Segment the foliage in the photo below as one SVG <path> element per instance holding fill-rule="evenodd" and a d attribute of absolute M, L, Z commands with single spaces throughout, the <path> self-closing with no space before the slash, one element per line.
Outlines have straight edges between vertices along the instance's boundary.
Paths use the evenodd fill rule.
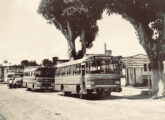
<path fill-rule="evenodd" d="M 52 67 L 53 65 L 52 61 L 49 60 L 49 59 L 45 59 L 42 61 L 42 65 L 45 67 Z"/>
<path fill-rule="evenodd" d="M 164 12 L 165 12 L 165 1 L 163 0 L 41 0 L 40 7 L 39 5 L 38 13 L 42 14 L 48 21 L 49 23 L 53 24 L 63 33 L 66 38 L 67 39 L 71 39 L 74 46 L 74 40 L 79 36 L 81 36 L 81 32 L 83 28 L 84 29 L 86 34 L 83 41 L 85 41 L 86 47 L 85 49 L 88 48 L 92 47 L 92 42 L 94 41 L 98 31 L 97 20 L 101 19 L 102 13 L 105 10 L 107 10 L 107 14 L 109 15 L 113 13 L 119 14 L 123 16 L 123 18 L 131 22 L 137 31 L 137 26 L 141 25 L 143 27 L 145 34 L 146 39 L 146 44 L 151 43 L 159 44 L 159 39 L 161 38 L 163 30 L 163 23 L 159 14 L 159 13 Z M 151 56 L 150 49 L 146 47 L 145 49 L 147 53 L 147 54 Z M 151 44 L 150 47 L 152 46 Z M 76 48 L 71 48 L 74 49 Z M 82 56 L 84 55 L 79 55 Z"/>
<path fill-rule="evenodd" d="M 8 63 L 8 61 L 6 60 L 4 60 L 3 63 Z"/>
<path fill-rule="evenodd" d="M 48 19 L 48 23 L 53 24 L 57 27 L 56 28 L 60 30 L 66 38 L 67 39 L 71 39 L 74 45 L 74 43 L 76 38 L 81 35 L 81 31 L 84 29 L 86 33 L 85 38 L 85 43 L 87 48 L 93 47 L 92 46 L 92 42 L 94 41 L 98 31 L 98 27 L 96 21 L 96 20 L 100 19 L 105 6 L 104 0 L 103 1 L 97 0 L 41 0 L 41 1 L 40 5 L 38 9 L 38 13 L 42 14 L 44 18 Z"/>
<path fill-rule="evenodd" d="M 21 62 L 21 66 L 27 67 L 28 66 L 37 66 L 39 65 L 35 62 L 37 61 L 33 61 L 23 60 Z"/>

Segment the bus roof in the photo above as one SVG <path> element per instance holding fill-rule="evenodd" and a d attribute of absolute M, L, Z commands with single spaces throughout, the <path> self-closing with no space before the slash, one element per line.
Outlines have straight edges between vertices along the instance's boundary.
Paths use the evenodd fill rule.
<path fill-rule="evenodd" d="M 44 69 L 53 68 L 51 67 L 47 67 L 37 66 L 35 67 L 28 67 L 24 69 L 24 72 L 28 72 L 35 71 L 39 69 Z"/>
<path fill-rule="evenodd" d="M 84 58 L 76 60 L 74 60 L 60 64 L 56 65 L 56 67 L 63 67 L 72 65 L 79 64 L 83 62 L 92 57 L 115 57 L 115 56 L 109 56 L 102 54 L 96 54 L 92 55 L 89 55 L 84 57 Z M 117 56 L 116 57 L 120 57 L 121 56 Z"/>
<path fill-rule="evenodd" d="M 23 72 L 11 72 L 7 73 L 8 75 L 17 74 L 23 74 Z"/>

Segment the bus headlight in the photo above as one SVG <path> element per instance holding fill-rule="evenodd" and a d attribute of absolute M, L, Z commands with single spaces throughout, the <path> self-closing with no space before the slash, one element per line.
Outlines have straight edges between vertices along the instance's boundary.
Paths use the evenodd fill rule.
<path fill-rule="evenodd" d="M 120 84 L 120 82 L 121 81 L 117 80 L 116 79 L 115 84 Z"/>

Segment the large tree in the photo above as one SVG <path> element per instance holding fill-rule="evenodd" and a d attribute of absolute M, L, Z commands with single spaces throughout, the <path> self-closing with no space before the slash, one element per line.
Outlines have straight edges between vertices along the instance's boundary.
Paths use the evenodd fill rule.
<path fill-rule="evenodd" d="M 163 61 L 165 61 L 165 10 L 164 5 L 165 7 L 165 1 L 163 0 L 107 0 L 107 6 L 106 8 L 110 16 L 111 13 L 116 13 L 122 15 L 124 19 L 128 20 L 134 27 L 138 34 L 139 39 L 141 44 L 146 52 L 150 60 L 153 74 L 152 77 L 152 85 L 153 95 L 158 96 L 160 96 L 164 94 L 165 88 L 165 79 L 163 71 L 164 73 Z"/>
<path fill-rule="evenodd" d="M 35 61 L 22 60 L 20 65 L 25 67 L 32 66 L 38 66 L 37 62 L 34 60 Z"/>
<path fill-rule="evenodd" d="M 96 23 L 96 20 L 100 19 L 103 9 L 104 11 L 105 5 L 105 1 L 95 0 L 88 1 L 88 0 L 41 0 L 40 7 L 39 5 L 38 13 L 42 14 L 48 21 L 51 24 L 55 24 L 56 28 L 60 30 L 67 40 L 68 44 L 68 50 L 70 58 L 77 59 L 83 57 L 86 51 L 86 48 L 88 48 L 92 47 L 92 42 L 94 41 L 98 31 L 98 27 Z M 76 53 L 75 48 L 75 41 L 77 37 L 80 37 L 80 41 L 82 46 L 82 49 Z"/>
<path fill-rule="evenodd" d="M 39 7 L 38 12 L 42 14 L 49 22 L 54 24 L 63 33 L 67 40 L 69 46 L 70 56 L 75 58 L 83 57 L 86 51 L 86 49 L 91 47 L 96 35 L 98 31 L 97 21 L 101 18 L 102 13 L 105 8 L 110 16 L 113 12 L 114 13 L 122 15 L 124 19 L 128 20 L 134 27 L 137 32 L 139 39 L 140 43 L 145 50 L 150 60 L 153 73 L 152 78 L 152 83 L 153 95 L 163 95 L 165 88 L 165 80 L 164 73 L 163 61 L 165 61 L 165 4 L 165 0 L 41 0 L 41 3 Z M 82 50 L 76 55 L 75 48 L 75 39 L 80 35 L 80 40 L 82 44 Z"/>

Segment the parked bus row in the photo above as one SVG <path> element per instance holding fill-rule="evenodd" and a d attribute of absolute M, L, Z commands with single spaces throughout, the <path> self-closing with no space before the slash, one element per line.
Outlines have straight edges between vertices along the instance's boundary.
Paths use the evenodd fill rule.
<path fill-rule="evenodd" d="M 24 70 L 23 77 L 23 86 L 27 88 L 27 90 L 32 90 L 34 91 L 42 89 L 47 89 L 51 90 L 62 91 L 63 95 L 69 95 L 73 93 L 79 94 L 80 98 L 83 98 L 84 95 L 88 95 L 90 96 L 94 93 L 95 93 L 101 96 L 104 95 L 108 96 L 113 92 L 118 92 L 122 91 L 120 77 L 121 79 L 122 75 L 121 66 L 122 66 L 121 57 L 108 56 L 104 55 L 91 55 L 87 57 L 85 57 L 82 59 L 72 61 L 60 64 L 57 65 L 52 68 L 38 67 L 31 68 L 27 68 Z"/>

